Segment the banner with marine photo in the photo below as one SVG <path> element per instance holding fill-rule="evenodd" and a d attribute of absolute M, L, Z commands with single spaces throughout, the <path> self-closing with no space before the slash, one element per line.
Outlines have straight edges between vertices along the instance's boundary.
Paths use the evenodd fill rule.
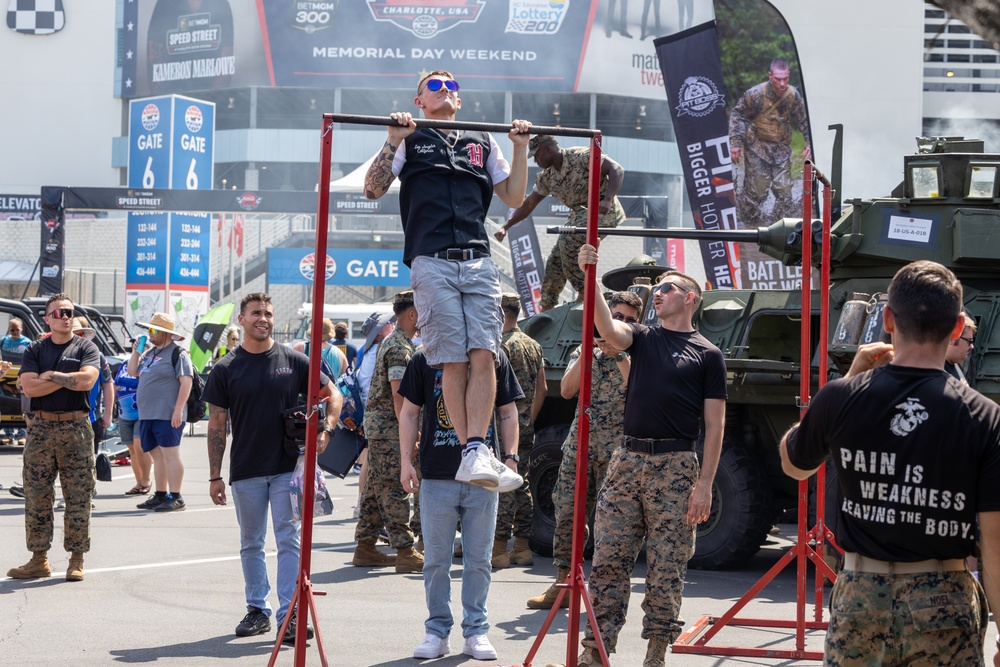
<path fill-rule="evenodd" d="M 804 157 L 810 157 L 812 142 L 802 71 L 793 34 L 782 14 L 767 0 L 714 0 L 724 87 L 729 93 L 726 98 L 731 152 L 736 180 L 737 227 L 751 229 L 768 225 L 783 217 L 802 218 L 802 166 Z M 741 249 L 742 285 L 747 289 L 795 289 L 801 286 L 801 267 L 790 267 L 762 253 L 753 244 L 742 244 Z"/>
<path fill-rule="evenodd" d="M 696 227 L 711 229 L 715 214 L 722 214 L 714 228 L 737 229 L 764 227 L 783 217 L 802 217 L 801 175 L 803 158 L 811 156 L 811 138 L 800 64 L 791 31 L 781 14 L 768 0 L 714 0 L 715 20 L 655 41 L 685 175 L 686 186 Z M 713 287 L 772 288 L 793 289 L 801 284 L 801 268 L 788 266 L 759 252 L 755 246 L 701 242 L 708 280 Z M 730 269 L 728 285 L 723 270 L 724 249 Z"/>

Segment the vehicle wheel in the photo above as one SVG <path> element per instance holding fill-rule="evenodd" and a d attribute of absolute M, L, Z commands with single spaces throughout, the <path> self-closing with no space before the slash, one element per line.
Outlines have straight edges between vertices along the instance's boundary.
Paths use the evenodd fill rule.
<path fill-rule="evenodd" d="M 529 541 L 529 545 L 533 552 L 546 557 L 552 557 L 553 539 L 555 526 L 554 507 L 552 501 L 552 494 L 558 478 L 558 472 L 562 457 L 561 447 L 569 430 L 570 424 L 556 424 L 537 431 L 534 444 L 528 458 L 527 473 L 533 501 L 533 513 L 532 536 Z"/>
<path fill-rule="evenodd" d="M 697 528 L 695 553 L 688 566 L 697 569 L 722 569 L 738 565 L 758 552 L 772 525 L 769 500 L 769 489 L 761 464 L 747 452 L 725 439 L 713 486 L 713 502 L 709 519 Z"/>

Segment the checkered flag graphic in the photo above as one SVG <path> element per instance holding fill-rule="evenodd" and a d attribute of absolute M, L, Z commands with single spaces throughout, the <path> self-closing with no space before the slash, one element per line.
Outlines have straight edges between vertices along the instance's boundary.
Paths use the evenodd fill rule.
<path fill-rule="evenodd" d="M 64 28 L 65 22 L 65 15 L 62 0 L 10 0 L 6 18 L 7 25 L 10 29 L 20 33 L 38 35 L 52 34 Z"/>

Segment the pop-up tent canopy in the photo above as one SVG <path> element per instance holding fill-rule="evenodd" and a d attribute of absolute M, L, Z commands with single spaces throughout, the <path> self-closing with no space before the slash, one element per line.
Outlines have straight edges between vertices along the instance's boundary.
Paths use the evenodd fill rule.
<path fill-rule="evenodd" d="M 349 192 L 364 193 L 364 187 L 365 177 L 370 166 L 374 160 L 374 155 L 358 167 L 341 178 L 331 182 L 329 192 Z M 389 188 L 388 192 L 398 192 L 400 185 L 399 178 L 393 180 Z"/>

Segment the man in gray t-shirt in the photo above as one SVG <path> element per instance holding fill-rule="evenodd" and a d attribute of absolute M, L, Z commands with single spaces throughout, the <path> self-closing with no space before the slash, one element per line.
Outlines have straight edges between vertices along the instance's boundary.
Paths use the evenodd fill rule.
<path fill-rule="evenodd" d="M 174 343 L 185 338 L 176 332 L 174 318 L 167 313 L 155 313 L 149 324 L 138 324 L 149 331 L 148 338 L 140 335 L 128 363 L 128 372 L 139 378 L 136 400 L 139 413 L 139 431 L 142 450 L 151 454 L 154 463 L 153 472 L 155 491 L 145 502 L 138 504 L 137 508 L 162 512 L 184 510 L 185 504 L 180 492 L 184 469 L 180 456 L 179 447 L 186 417 L 186 402 L 192 386 L 193 368 L 189 355 Z"/>

